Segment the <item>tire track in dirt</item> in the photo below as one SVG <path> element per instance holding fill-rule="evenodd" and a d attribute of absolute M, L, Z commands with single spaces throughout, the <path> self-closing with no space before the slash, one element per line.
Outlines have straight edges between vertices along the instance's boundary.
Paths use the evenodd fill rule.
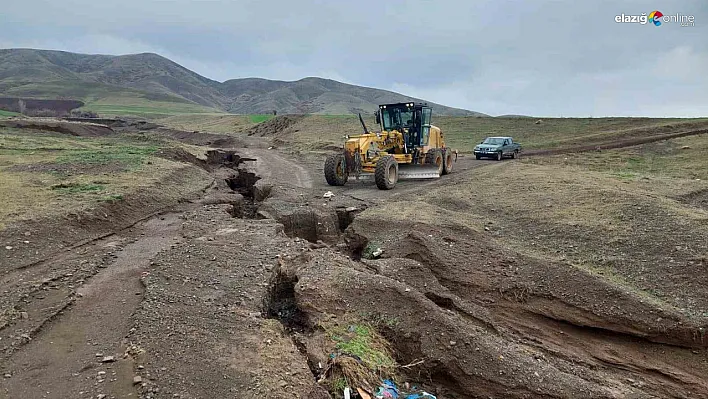
<path fill-rule="evenodd" d="M 129 234 L 138 237 L 135 241 L 126 245 L 117 254 L 114 262 L 78 289 L 76 302 L 60 317 L 49 320 L 33 339 L 12 357 L 2 368 L 12 371 L 12 378 L 4 380 L 3 389 L 8 397 L 53 398 L 80 397 L 81 393 L 106 394 L 117 397 L 137 396 L 137 391 L 133 386 L 133 362 L 122 357 L 127 342 L 123 340 L 131 331 L 131 316 L 142 300 L 141 276 L 157 253 L 178 241 L 181 224 L 181 219 L 175 213 L 149 219 L 136 226 Z M 101 363 L 97 353 L 115 358 L 115 362 Z M 103 246 L 109 246 L 115 242 L 104 242 Z"/>
<path fill-rule="evenodd" d="M 237 150 L 242 157 L 256 158 L 253 170 L 261 179 L 274 181 L 287 182 L 301 188 L 312 188 L 313 182 L 309 172 L 301 165 L 297 162 L 288 159 L 277 152 L 272 150 L 254 149 L 245 148 Z"/>
<path fill-rule="evenodd" d="M 34 323 L 25 341 L 5 353 L 7 361 L 0 362 L 0 369 L 12 377 L 0 380 L 0 391 L 11 397 L 43 397 L 54 398 L 79 397 L 85 394 L 121 397 L 140 395 L 133 383 L 134 365 L 128 356 L 125 360 L 121 357 L 130 343 L 124 340 L 132 333 L 132 315 L 142 301 L 141 273 L 147 270 L 151 260 L 160 250 L 175 246 L 179 241 L 182 224 L 179 216 L 202 205 L 193 204 L 181 207 L 174 213 L 157 216 L 151 214 L 118 233 L 112 232 L 99 237 L 77 243 L 49 258 L 23 266 L 4 276 L 3 282 L 19 287 L 26 281 L 45 280 L 32 291 L 41 293 L 41 299 L 34 298 L 24 307 L 31 320 L 20 319 L 14 329 Z M 293 168 L 292 163 L 276 153 L 256 151 L 258 156 L 267 160 L 256 166 L 275 182 L 306 187 L 311 185 L 309 174 L 301 167 Z M 92 270 L 82 270 L 81 280 L 64 281 L 63 277 L 72 277 L 76 272 L 72 267 L 86 264 L 94 257 L 99 257 L 109 248 L 118 248 L 115 254 L 108 252 L 109 266 L 91 264 Z M 101 363 L 95 353 L 114 357 L 117 362 Z M 87 284 L 74 291 L 74 286 L 83 284 L 84 279 L 90 279 Z M 60 304 L 48 309 L 42 307 L 47 303 Z M 296 173 L 289 175 L 280 172 L 295 169 Z M 223 171 L 241 170 L 227 166 Z"/>
<path fill-rule="evenodd" d="M 575 153 L 622 148 L 629 147 L 677 138 L 704 134 L 708 133 L 708 129 L 700 129 L 683 132 L 655 135 L 647 137 L 634 138 L 622 140 L 617 140 L 588 145 L 583 145 L 552 149 L 545 149 L 524 151 L 522 156 L 541 156 L 556 155 L 568 153 Z"/>

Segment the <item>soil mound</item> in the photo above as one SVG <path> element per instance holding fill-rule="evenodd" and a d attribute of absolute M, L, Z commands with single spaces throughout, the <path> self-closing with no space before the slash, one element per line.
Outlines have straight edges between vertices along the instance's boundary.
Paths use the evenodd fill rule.
<path fill-rule="evenodd" d="M 9 119 L 11 120 L 0 121 L 0 126 L 21 129 L 29 129 L 55 132 L 74 136 L 89 137 L 111 136 L 116 134 L 112 128 L 101 124 L 60 121 L 52 119 Z"/>

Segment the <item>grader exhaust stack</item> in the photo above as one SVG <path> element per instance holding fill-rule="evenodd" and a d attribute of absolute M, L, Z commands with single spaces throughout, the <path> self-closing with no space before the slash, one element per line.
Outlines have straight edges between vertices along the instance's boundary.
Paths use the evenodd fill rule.
<path fill-rule="evenodd" d="M 360 114 L 359 119 L 364 131 L 362 135 L 348 136 L 341 153 L 330 155 L 325 162 L 324 171 L 328 184 L 338 186 L 346 183 L 350 174 L 354 174 L 357 178 L 362 174 L 372 174 L 379 189 L 392 189 L 400 178 L 415 179 L 438 178 L 442 175 L 450 173 L 457 156 L 457 152 L 447 147 L 444 142 L 442 131 L 431 123 L 432 109 L 425 104 L 411 102 L 380 105 L 376 114 L 376 121 L 380 128 L 380 132 L 370 132 Z"/>

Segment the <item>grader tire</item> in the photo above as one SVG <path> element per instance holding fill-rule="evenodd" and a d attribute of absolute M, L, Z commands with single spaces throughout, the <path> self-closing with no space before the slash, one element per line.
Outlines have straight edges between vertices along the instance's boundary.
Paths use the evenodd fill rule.
<path fill-rule="evenodd" d="M 398 179 L 398 163 L 392 155 L 386 155 L 377 161 L 375 169 L 375 181 L 378 188 L 382 190 L 389 190 L 394 188 Z"/>
<path fill-rule="evenodd" d="M 327 183 L 332 186 L 343 186 L 347 181 L 348 177 L 348 173 L 345 167 L 345 159 L 343 154 L 332 154 L 327 157 L 324 167 L 324 172 Z"/>
<path fill-rule="evenodd" d="M 431 165 L 436 165 L 438 169 L 438 175 L 443 175 L 444 165 L 443 153 L 441 149 L 432 149 L 426 153 L 425 163 Z"/>
<path fill-rule="evenodd" d="M 453 152 L 448 149 L 448 150 L 444 151 L 444 163 L 443 170 L 442 174 L 446 175 L 451 173 L 453 169 Z"/>

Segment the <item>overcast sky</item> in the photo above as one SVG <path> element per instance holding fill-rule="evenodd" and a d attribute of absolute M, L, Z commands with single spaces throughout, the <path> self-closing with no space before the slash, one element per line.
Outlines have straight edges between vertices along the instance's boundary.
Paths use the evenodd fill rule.
<path fill-rule="evenodd" d="M 0 48 L 27 47 L 88 53 L 121 54 L 155 51 L 205 76 L 220 81 L 248 76 L 293 81 L 308 76 L 319 76 L 355 84 L 392 90 L 443 104 L 491 114 L 522 114 L 544 116 L 708 116 L 708 1 L 506 1 L 440 0 L 426 1 L 400 0 L 314 1 L 223 0 L 217 1 L 175 0 L 156 1 L 144 0 L 22 0 L 5 2 L 0 10 Z M 675 23 L 651 24 L 615 23 L 615 15 L 646 15 L 656 9 L 667 15 L 694 16 L 694 27 L 682 27 Z"/>

